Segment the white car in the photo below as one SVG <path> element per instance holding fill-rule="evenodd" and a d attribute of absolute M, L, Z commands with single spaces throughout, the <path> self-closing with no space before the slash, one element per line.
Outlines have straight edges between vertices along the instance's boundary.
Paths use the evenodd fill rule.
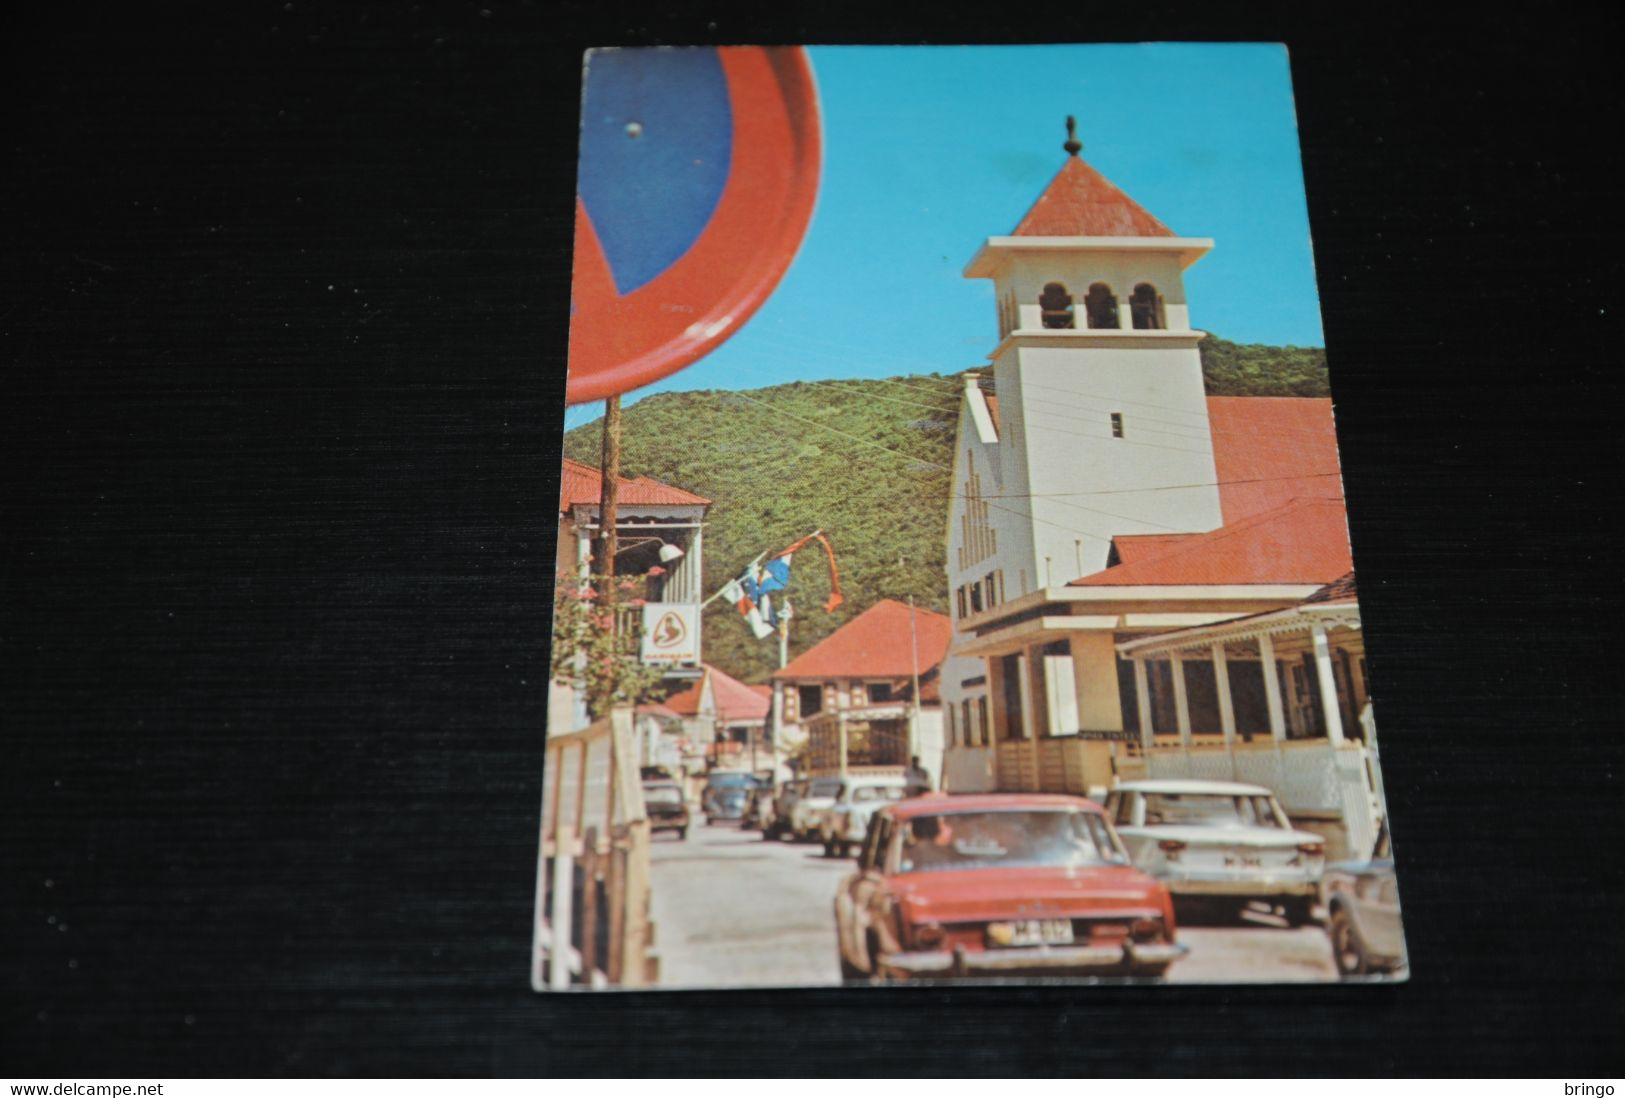
<path fill-rule="evenodd" d="M 1274 794 L 1266 787 L 1239 783 L 1189 780 L 1145 780 L 1124 783 L 1110 792 L 1105 807 L 1136 866 L 1164 883 L 1176 899 L 1206 898 L 1232 900 L 1243 906 L 1254 900 L 1280 907 L 1290 925 L 1300 926 L 1311 921 L 1324 867 L 1324 841 L 1320 835 L 1294 829 Z"/>
<path fill-rule="evenodd" d="M 853 848 L 862 843 L 867 835 L 868 825 L 877 811 L 888 804 L 905 799 L 909 792 L 907 780 L 900 777 L 853 778 L 845 781 L 834 802 L 819 813 L 819 835 L 826 857 L 848 857 Z"/>
<path fill-rule="evenodd" d="M 842 787 L 842 778 L 815 778 L 806 791 L 792 806 L 790 814 L 790 836 L 792 840 L 810 840 L 819 837 L 820 816 L 823 810 L 833 805 Z"/>

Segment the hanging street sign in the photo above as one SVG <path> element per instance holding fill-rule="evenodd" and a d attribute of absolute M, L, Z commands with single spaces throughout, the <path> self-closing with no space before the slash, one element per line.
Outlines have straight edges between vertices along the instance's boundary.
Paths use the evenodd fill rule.
<path fill-rule="evenodd" d="M 642 662 L 649 664 L 698 663 L 700 638 L 699 619 L 699 605 L 692 603 L 651 603 L 642 606 Z"/>

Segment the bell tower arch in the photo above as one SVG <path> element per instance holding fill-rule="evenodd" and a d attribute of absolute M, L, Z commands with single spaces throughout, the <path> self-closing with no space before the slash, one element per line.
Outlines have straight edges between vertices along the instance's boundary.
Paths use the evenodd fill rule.
<path fill-rule="evenodd" d="M 1223 524 L 1198 345 L 1205 334 L 1191 326 L 1183 273 L 1214 246 L 1210 239 L 1178 236 L 1082 158 L 1074 118 L 1067 118 L 1066 161 L 1010 235 L 989 237 L 965 269 L 965 277 L 992 279 L 998 308 L 998 342 L 989 356 L 999 405 L 1000 443 L 1013 451 L 1009 467 L 1017 483 L 1004 485 L 1006 496 L 1027 505 L 1022 521 L 1030 538 L 1034 586 L 1060 585 L 1105 567 L 1112 537 L 1127 534 L 1204 532 Z"/>

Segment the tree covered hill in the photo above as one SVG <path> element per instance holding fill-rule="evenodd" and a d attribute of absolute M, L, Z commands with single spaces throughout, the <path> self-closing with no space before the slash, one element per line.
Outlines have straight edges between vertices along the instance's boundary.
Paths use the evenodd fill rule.
<path fill-rule="evenodd" d="M 795 556 L 790 595 L 797 616 L 790 636 L 792 658 L 882 598 L 913 599 L 922 607 L 947 612 L 945 563 L 951 470 L 961 377 L 932 374 L 873 380 L 797 382 L 762 389 L 654 394 L 623 412 L 623 476 L 646 475 L 714 500 L 704 532 L 705 592 L 712 593 L 760 553 L 776 551 L 820 528 L 836 548 L 845 603 L 827 614 L 828 575 L 821 551 L 811 544 Z M 1325 355 L 1322 349 L 1240 345 L 1210 337 L 1201 345 L 1205 380 L 1211 395 L 1327 395 Z M 706 660 L 749 682 L 765 682 L 776 664 L 777 642 L 756 640 L 734 610 L 719 601 L 705 611 L 703 627 Z M 593 421 L 565 434 L 564 455 L 595 467 L 600 463 L 601 422 Z"/>

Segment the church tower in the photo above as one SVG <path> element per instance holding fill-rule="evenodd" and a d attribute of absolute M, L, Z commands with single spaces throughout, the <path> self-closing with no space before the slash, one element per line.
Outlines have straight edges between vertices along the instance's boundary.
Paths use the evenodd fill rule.
<path fill-rule="evenodd" d="M 967 392 L 967 418 L 984 461 L 962 452 L 956 465 L 985 465 L 997 484 L 955 485 L 958 495 L 1003 497 L 978 512 L 1005 574 L 1000 602 L 1035 589 L 1060 585 L 1105 568 L 1115 535 L 1204 532 L 1223 524 L 1198 344 L 1205 334 L 1191 327 L 1182 273 L 1213 247 L 1210 239 L 1179 237 L 1085 161 L 1070 117 L 1063 166 L 1009 236 L 990 236 L 965 269 L 966 277 L 992 279 L 996 293 L 999 341 L 991 353 L 991 379 L 978 379 Z M 961 499 L 956 501 L 957 541 L 978 544 Z"/>

